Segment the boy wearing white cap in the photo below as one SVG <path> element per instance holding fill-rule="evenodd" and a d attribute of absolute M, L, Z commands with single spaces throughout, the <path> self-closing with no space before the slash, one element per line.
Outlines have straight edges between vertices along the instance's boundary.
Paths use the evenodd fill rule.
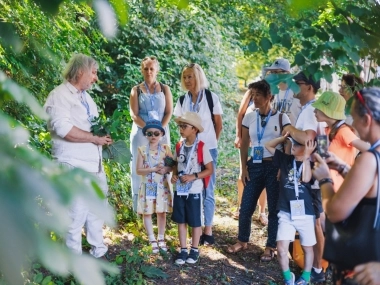
<path fill-rule="evenodd" d="M 194 264 L 198 261 L 199 255 L 198 246 L 202 230 L 202 210 L 203 206 L 202 199 L 202 191 L 206 188 L 209 179 L 214 170 L 213 168 L 212 159 L 209 149 L 206 144 L 198 139 L 198 133 L 203 131 L 201 116 L 194 112 L 185 112 L 182 116 L 174 119 L 178 125 L 181 136 L 184 140 L 177 143 L 174 158 L 177 162 L 177 166 L 173 167 L 173 175 L 171 181 L 175 186 L 172 220 L 178 224 L 178 230 L 181 249 L 175 259 L 175 263 L 180 265 L 186 263 Z M 192 246 L 189 254 L 187 247 L 187 226 L 192 227 Z"/>

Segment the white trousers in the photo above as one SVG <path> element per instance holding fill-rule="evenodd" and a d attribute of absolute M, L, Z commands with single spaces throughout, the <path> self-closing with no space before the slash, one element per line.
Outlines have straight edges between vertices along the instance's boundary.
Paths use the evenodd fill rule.
<path fill-rule="evenodd" d="M 89 211 L 86 201 L 82 198 L 76 198 L 68 212 L 69 216 L 72 220 L 72 222 L 69 227 L 66 237 L 66 243 L 67 247 L 76 253 L 82 254 L 82 228 L 85 227 L 85 231 L 88 242 L 91 246 L 90 254 L 97 258 L 101 257 L 107 252 L 108 248 L 103 241 L 103 229 L 104 221 Z M 98 183 L 105 195 L 107 195 L 108 189 L 106 176 L 104 172 L 98 173 L 91 173 L 98 178 Z"/>

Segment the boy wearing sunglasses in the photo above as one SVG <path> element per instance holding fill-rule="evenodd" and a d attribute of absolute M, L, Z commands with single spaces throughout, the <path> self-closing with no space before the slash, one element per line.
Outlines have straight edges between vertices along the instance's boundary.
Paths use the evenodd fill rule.
<path fill-rule="evenodd" d="M 167 248 L 164 237 L 166 225 L 166 213 L 172 211 L 172 192 L 168 174 L 171 170 L 171 167 L 165 166 L 164 162 L 166 157 L 173 157 L 170 148 L 167 144 L 160 144 L 162 136 L 165 135 L 165 131 L 160 121 L 156 120 L 148 120 L 141 131 L 148 141 L 148 145 L 143 145 L 138 148 L 138 152 L 136 168 L 136 173 L 142 176 L 142 181 L 139 190 L 137 205 L 137 213 L 143 215 L 144 224 L 153 253 L 158 253 L 160 249 L 167 252 Z M 153 213 L 157 214 L 158 237 L 156 241 L 153 229 L 152 218 Z"/>
<path fill-rule="evenodd" d="M 172 220 L 178 224 L 179 239 L 181 248 L 175 259 L 175 263 L 181 265 L 185 263 L 195 264 L 199 258 L 199 253 L 198 246 L 202 232 L 202 210 L 203 206 L 202 199 L 202 192 L 207 186 L 205 182 L 214 171 L 210 151 L 206 144 L 198 139 L 198 134 L 204 130 L 202 126 L 202 119 L 196 112 L 185 112 L 182 116 L 175 119 L 179 129 L 183 141 L 177 143 L 174 158 L 177 162 L 177 166 L 173 167 L 173 175 L 171 181 L 175 186 Z M 192 244 L 190 252 L 188 252 L 187 243 L 187 226 L 192 227 Z"/>

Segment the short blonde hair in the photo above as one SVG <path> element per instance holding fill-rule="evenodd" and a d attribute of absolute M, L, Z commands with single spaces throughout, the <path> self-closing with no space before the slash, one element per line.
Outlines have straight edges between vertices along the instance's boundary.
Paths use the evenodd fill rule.
<path fill-rule="evenodd" d="M 148 56 L 144 58 L 141 62 L 141 71 L 143 71 L 144 66 L 147 60 L 148 61 L 152 61 L 156 64 L 157 70 L 158 72 L 160 69 L 160 67 L 158 59 L 154 56 Z"/>
<path fill-rule="evenodd" d="M 93 67 L 98 68 L 98 64 L 95 59 L 89 56 L 82 54 L 78 53 L 73 55 L 66 66 L 62 74 L 63 78 L 70 82 L 75 83 L 79 82 L 78 81 L 79 77 L 81 71 L 88 71 L 92 69 Z"/>
<path fill-rule="evenodd" d="M 205 89 L 209 87 L 209 83 L 203 70 L 200 65 L 199 65 L 195 63 L 191 63 L 191 64 L 186 65 L 183 69 L 181 76 L 181 85 L 183 90 L 187 90 L 188 91 L 185 85 L 183 74 L 186 70 L 192 69 L 193 72 L 195 77 L 196 83 L 196 89 L 199 90 Z"/>

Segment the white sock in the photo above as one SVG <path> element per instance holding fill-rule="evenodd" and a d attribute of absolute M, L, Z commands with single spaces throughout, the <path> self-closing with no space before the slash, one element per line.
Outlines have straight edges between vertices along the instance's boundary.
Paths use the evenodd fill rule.
<path fill-rule="evenodd" d="M 318 268 L 313 267 L 314 271 L 319 274 L 321 272 L 323 268 L 316 269 Z"/>
<path fill-rule="evenodd" d="M 149 241 L 155 241 L 156 240 L 154 234 L 153 235 L 149 235 L 148 237 Z"/>
<path fill-rule="evenodd" d="M 158 240 L 164 240 L 164 235 L 158 234 L 158 238 L 157 236 Z"/>

